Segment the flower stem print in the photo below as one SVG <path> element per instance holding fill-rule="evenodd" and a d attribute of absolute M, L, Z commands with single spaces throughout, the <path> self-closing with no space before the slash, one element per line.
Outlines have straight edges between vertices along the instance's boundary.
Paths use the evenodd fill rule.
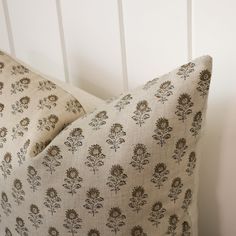
<path fill-rule="evenodd" d="M 131 230 L 131 236 L 147 236 L 147 234 L 146 234 L 141 226 L 137 225 L 138 226 L 134 226 Z"/>
<path fill-rule="evenodd" d="M 183 184 L 182 183 L 180 178 L 179 177 L 175 177 L 177 178 L 173 179 L 170 191 L 168 197 L 172 200 L 170 201 L 174 201 L 174 204 L 178 198 L 178 196 L 182 191 Z"/>
<path fill-rule="evenodd" d="M 159 223 L 160 225 L 160 220 L 164 217 L 166 210 L 163 206 L 161 202 L 157 201 L 159 202 L 154 203 L 152 207 L 152 212 L 151 210 L 150 217 L 149 216 L 148 220 L 153 223 L 152 224 L 153 226 L 158 227 Z"/>
<path fill-rule="evenodd" d="M 186 171 L 190 177 L 192 175 L 194 170 L 196 166 L 196 154 L 195 152 L 191 152 L 189 155 L 189 157 Z"/>
<path fill-rule="evenodd" d="M 11 204 L 9 203 L 7 194 L 4 192 L 2 192 L 1 195 L 1 206 L 5 215 L 8 216 L 9 216 L 9 215 L 11 212 Z"/>
<path fill-rule="evenodd" d="M 84 135 L 83 137 L 82 132 L 83 132 L 81 128 L 74 128 L 70 133 L 66 140 L 64 144 L 69 148 L 67 149 L 73 153 L 71 154 L 74 154 L 76 150 L 77 151 L 80 146 L 82 146 L 82 139 L 84 139 Z"/>
<path fill-rule="evenodd" d="M 194 70 L 195 64 L 191 62 L 188 63 L 184 65 L 182 65 L 177 73 L 178 76 L 181 76 L 179 77 L 185 80 L 190 77 L 190 75 L 193 71 L 194 73 Z"/>
<path fill-rule="evenodd" d="M 7 152 L 4 156 L 0 166 L 0 168 L 2 172 L 2 174 L 5 180 L 7 177 L 7 176 L 11 174 L 12 164 L 11 165 L 12 160 L 12 156 L 11 154 Z"/>
<path fill-rule="evenodd" d="M 170 216 L 169 219 L 169 224 L 168 228 L 167 233 L 168 234 L 172 236 L 176 236 L 177 235 L 176 231 L 178 222 L 179 222 L 179 219 L 177 215 L 175 214 L 174 214 Z"/>
<path fill-rule="evenodd" d="M 67 112 L 71 112 L 75 114 L 81 112 L 82 108 L 83 109 L 81 105 L 78 100 L 74 99 L 70 99 L 72 100 L 67 101 L 65 108 L 65 109 Z"/>
<path fill-rule="evenodd" d="M 23 113 L 27 108 L 28 110 L 30 100 L 31 99 L 27 96 L 20 98 L 20 100 L 15 102 L 15 104 L 12 104 L 12 114 L 16 115 L 18 113 Z"/>
<path fill-rule="evenodd" d="M 16 220 L 15 229 L 17 233 L 21 236 L 26 236 L 30 235 L 28 233 L 28 228 L 26 227 L 23 219 L 19 217 L 17 217 Z"/>
<path fill-rule="evenodd" d="M 115 106 L 115 108 L 119 111 L 120 111 L 126 107 L 124 106 L 126 106 L 131 103 L 129 102 L 132 100 L 132 96 L 129 94 L 126 95 L 120 99 Z"/>
<path fill-rule="evenodd" d="M 0 148 L 2 148 L 4 143 L 6 143 L 6 142 L 7 138 L 6 140 L 7 132 L 8 132 L 6 128 L 7 127 L 1 127 L 0 130 Z"/>
<path fill-rule="evenodd" d="M 40 184 L 41 178 L 38 174 L 36 170 L 33 166 L 28 166 L 27 171 L 27 180 L 30 186 L 30 187 L 33 191 L 34 192 L 36 191 L 41 184 L 41 182 Z"/>
<path fill-rule="evenodd" d="M 93 229 L 89 230 L 89 231 L 87 235 L 88 236 L 101 236 L 100 232 L 96 229 Z"/>
<path fill-rule="evenodd" d="M 152 176 L 151 183 L 152 181 L 159 190 L 163 185 L 166 180 L 167 182 L 168 177 L 167 177 L 169 173 L 169 170 L 167 170 L 167 166 L 163 163 L 158 163 L 155 167 L 153 177 Z"/>
<path fill-rule="evenodd" d="M 35 157 L 36 156 L 44 150 L 48 145 L 51 141 L 52 140 L 45 140 L 47 141 L 36 143 L 35 144 L 33 149 L 33 153 Z"/>
<path fill-rule="evenodd" d="M 192 136 L 196 137 L 199 133 L 200 129 L 201 131 L 202 117 L 202 112 L 200 111 L 196 113 L 193 118 L 192 127 L 190 130 L 190 131 L 192 134 Z"/>
<path fill-rule="evenodd" d="M 110 171 L 110 176 L 108 178 L 108 182 L 106 183 L 111 189 L 111 191 L 114 191 L 117 195 L 117 193 L 120 189 L 120 187 L 126 184 L 126 180 L 127 176 L 124 172 L 123 168 L 119 165 L 113 165 Z"/>
<path fill-rule="evenodd" d="M 186 144 L 186 140 L 185 138 L 181 138 L 177 141 L 176 145 L 176 149 L 175 147 L 174 154 L 173 153 L 172 157 L 178 164 L 182 161 L 182 157 L 185 155 L 186 151 L 186 150 L 188 147 Z"/>
<path fill-rule="evenodd" d="M 46 108 L 50 109 L 54 107 L 56 107 L 58 98 L 56 95 L 52 95 L 52 94 L 39 100 L 39 103 L 37 107 L 38 109 L 42 109 Z"/>
<path fill-rule="evenodd" d="M 182 224 L 182 232 L 181 236 L 191 236 L 191 228 L 188 222 L 186 221 L 185 220 Z"/>
<path fill-rule="evenodd" d="M 16 139 L 18 137 L 22 137 L 24 134 L 24 132 L 28 131 L 28 126 L 30 122 L 29 118 L 26 117 L 24 118 L 17 124 L 16 125 L 16 126 L 12 128 L 12 140 Z"/>
<path fill-rule="evenodd" d="M 110 231 L 113 232 L 116 234 L 120 231 L 120 227 L 124 226 L 125 224 L 126 215 L 125 217 L 124 213 L 123 215 L 121 209 L 118 207 L 115 207 L 111 208 L 109 212 L 109 216 L 107 220 L 108 221 L 106 225 L 108 227 L 112 230 Z"/>
<path fill-rule="evenodd" d="M 58 195 L 57 191 L 53 188 L 48 188 L 46 192 L 46 195 L 44 204 L 48 209 L 48 210 L 51 214 L 52 216 L 55 212 L 56 214 L 57 209 L 61 208 L 60 204 L 61 200 L 61 199 Z"/>
<path fill-rule="evenodd" d="M 12 66 L 11 74 L 14 75 L 19 75 L 17 74 L 23 75 L 29 73 L 29 69 L 25 67 L 22 65 L 14 65 L 16 66 Z"/>
<path fill-rule="evenodd" d="M 207 70 L 203 70 L 200 74 L 200 76 L 198 84 L 197 91 L 201 92 L 200 93 L 200 96 L 204 97 L 205 96 L 208 94 L 210 84 L 211 76 L 211 72 Z"/>
<path fill-rule="evenodd" d="M 168 102 L 168 97 L 172 95 L 173 93 L 174 86 L 171 83 L 171 81 L 167 81 L 163 82 L 160 86 L 160 87 L 157 91 L 155 95 L 158 99 L 158 101 L 162 103 L 163 105 L 167 100 Z"/>
<path fill-rule="evenodd" d="M 63 159 L 62 158 L 61 152 L 58 146 L 52 145 L 54 146 L 49 147 L 47 151 L 47 155 L 43 158 L 45 160 L 41 163 L 46 167 L 46 171 L 49 171 L 51 174 L 56 171 L 56 167 L 60 166 L 61 164 L 59 160 Z"/>
<path fill-rule="evenodd" d="M 33 204 L 30 205 L 30 210 L 28 219 L 32 222 L 33 227 L 35 227 L 35 229 L 38 229 L 41 224 L 43 224 L 42 220 L 43 218 L 43 217 L 40 213 L 38 206 L 37 206 Z"/>
<path fill-rule="evenodd" d="M 101 126 L 106 124 L 106 121 L 104 120 L 108 119 L 107 113 L 106 111 L 102 111 L 98 113 L 97 113 L 94 118 L 93 118 L 89 124 L 92 128 L 93 126 L 93 130 L 98 130 L 102 127 Z"/>
<path fill-rule="evenodd" d="M 47 90 L 50 91 L 54 89 L 56 89 L 56 84 L 52 82 L 47 80 L 42 80 L 44 81 L 39 81 L 38 90 L 45 91 Z"/>
<path fill-rule="evenodd" d="M 150 153 L 147 152 L 147 149 L 145 145 L 143 144 L 136 144 L 133 151 L 132 161 L 130 163 L 137 171 L 141 172 L 144 168 L 144 166 L 148 164 L 149 162 Z"/>
<path fill-rule="evenodd" d="M 132 192 L 132 198 L 130 198 L 130 200 L 129 207 L 133 208 L 133 211 L 136 211 L 138 213 L 147 202 L 146 198 L 148 197 L 148 194 L 146 194 L 144 188 L 141 186 L 137 186 L 136 188 L 135 186 Z"/>
<path fill-rule="evenodd" d="M 0 74 L 2 72 L 5 66 L 3 62 L 0 62 Z"/>
<path fill-rule="evenodd" d="M 19 165 L 22 165 L 25 160 L 25 156 L 27 152 L 28 147 L 29 147 L 30 142 L 29 138 L 24 144 L 22 148 L 21 147 L 19 152 L 17 152 L 18 161 Z"/>
<path fill-rule="evenodd" d="M 143 86 L 143 90 L 147 90 L 151 88 L 152 86 L 156 84 L 159 78 L 155 78 L 149 81 Z"/>
<path fill-rule="evenodd" d="M 8 227 L 6 227 L 5 230 L 5 236 L 12 236 L 13 235 L 11 231 L 10 231 Z"/>
<path fill-rule="evenodd" d="M 188 209 L 188 208 L 192 201 L 192 191 L 191 189 L 187 189 L 185 193 L 184 200 L 182 205 L 182 209 L 186 212 Z"/>
<path fill-rule="evenodd" d="M 132 116 L 132 119 L 137 122 L 135 123 L 141 127 L 144 124 L 146 119 L 150 118 L 150 115 L 148 114 L 151 110 L 150 106 L 149 108 L 148 106 L 148 102 L 145 100 L 142 101 L 138 102 L 138 103 L 136 107 L 136 111 L 135 109 L 134 114 L 136 115 Z"/>
<path fill-rule="evenodd" d="M 22 92 L 26 89 L 27 89 L 30 83 L 30 79 L 28 78 L 23 78 L 18 81 L 12 84 L 11 85 L 11 94 L 17 94 L 18 92 Z"/>
<path fill-rule="evenodd" d="M 112 146 L 110 148 L 115 150 L 115 152 L 120 148 L 120 144 L 124 143 L 125 141 L 123 137 L 126 135 L 126 132 L 123 131 L 123 126 L 120 124 L 117 123 L 113 124 L 110 130 L 110 134 L 107 136 L 110 138 L 105 141 L 110 145 Z"/>
<path fill-rule="evenodd" d="M 16 203 L 19 205 L 26 199 L 24 199 L 25 193 L 23 189 L 22 183 L 19 179 L 15 179 L 13 183 L 12 194 L 13 198 L 14 198 Z"/>
<path fill-rule="evenodd" d="M 50 131 L 51 129 L 55 129 L 57 122 L 58 124 L 59 119 L 56 115 L 52 114 L 47 117 L 42 118 L 44 119 L 39 119 L 38 122 L 38 127 L 37 125 L 38 130 L 43 131 L 43 130 Z"/>
<path fill-rule="evenodd" d="M 81 183 L 83 179 L 79 176 L 79 173 L 77 169 L 73 167 L 67 169 L 66 174 L 66 178 L 64 180 L 65 183 L 62 186 L 69 191 L 67 192 L 73 196 L 79 188 L 81 188 Z"/>
<path fill-rule="evenodd" d="M 94 216 L 97 212 L 98 214 L 98 210 L 103 207 L 102 202 L 105 199 L 100 196 L 100 191 L 96 188 L 90 188 L 87 192 L 87 199 L 85 200 L 86 204 L 84 206 L 87 210 L 88 208 L 88 212 Z"/>
<path fill-rule="evenodd" d="M 3 105 L 5 104 L 0 103 L 0 117 L 4 116 L 3 115 L 3 111 L 5 106 Z"/>
<path fill-rule="evenodd" d="M 59 231 L 54 227 L 49 227 L 48 232 L 48 236 L 59 236 Z"/>
<path fill-rule="evenodd" d="M 191 96 L 189 94 L 185 93 L 184 93 L 180 95 L 178 99 L 178 105 L 176 107 L 177 109 L 175 113 L 179 118 L 178 118 L 179 120 L 184 122 L 187 118 L 187 116 L 191 114 L 192 112 L 193 102 L 191 100 Z"/>
<path fill-rule="evenodd" d="M 98 171 L 100 166 L 104 165 L 104 163 L 103 159 L 105 159 L 105 155 L 102 153 L 102 149 L 100 145 L 96 144 L 91 146 L 90 145 L 88 152 L 89 152 L 89 156 L 87 156 L 87 162 L 86 160 L 85 165 L 89 167 L 94 174 Z"/>
<path fill-rule="evenodd" d="M 163 118 L 159 118 L 156 123 L 156 129 L 154 131 L 155 134 L 152 136 L 156 141 L 157 139 L 157 144 L 159 144 L 162 148 L 165 143 L 166 145 L 166 141 L 171 137 L 170 131 L 171 132 L 173 128 L 169 126 L 169 121 L 165 118 L 161 117 Z"/>
<path fill-rule="evenodd" d="M 82 228 L 81 227 L 81 224 L 80 224 L 82 221 L 79 217 L 77 212 L 73 209 L 68 209 L 66 212 L 66 219 L 63 221 L 66 222 L 62 225 L 68 230 L 68 234 L 69 233 L 73 236 L 78 233 L 78 229 Z"/>

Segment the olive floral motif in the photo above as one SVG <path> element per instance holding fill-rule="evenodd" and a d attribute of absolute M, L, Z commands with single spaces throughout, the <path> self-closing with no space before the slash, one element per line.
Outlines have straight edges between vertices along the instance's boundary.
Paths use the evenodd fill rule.
<path fill-rule="evenodd" d="M 14 75 L 20 74 L 21 75 L 28 73 L 29 73 L 29 69 L 25 67 L 22 65 L 15 65 L 13 66 L 12 67 L 11 74 Z"/>
<path fill-rule="evenodd" d="M 170 234 L 171 236 L 175 236 L 176 234 L 177 225 L 179 221 L 179 219 L 177 215 L 175 214 L 174 214 L 170 216 L 169 219 L 169 225 L 168 227 L 167 234 Z"/>
<path fill-rule="evenodd" d="M 196 158 L 196 154 L 195 152 L 191 152 L 189 155 L 187 167 L 186 171 L 190 177 L 192 175 L 194 170 L 196 166 L 196 160 L 197 162 Z"/>
<path fill-rule="evenodd" d="M 177 178 L 174 178 L 172 182 L 170 191 L 168 197 L 172 200 L 170 201 L 174 201 L 174 204 L 178 198 L 178 196 L 182 191 L 183 184 L 182 183 L 180 178 L 179 177 L 175 177 Z"/>
<path fill-rule="evenodd" d="M 24 200 L 25 193 L 23 189 L 23 187 L 22 183 L 19 179 L 15 179 L 13 184 L 12 191 L 12 195 L 15 200 L 15 203 L 16 201 L 17 205 L 20 205 L 25 199 Z"/>
<path fill-rule="evenodd" d="M 55 214 L 58 209 L 62 207 L 60 205 L 61 199 L 58 195 L 57 191 L 53 188 L 48 188 L 46 192 L 46 195 L 44 204 L 48 209 L 48 210 L 51 214 L 51 215 Z"/>
<path fill-rule="evenodd" d="M 6 136 L 8 131 L 7 131 L 6 127 L 1 127 L 0 130 L 0 148 L 2 148 L 4 143 L 6 143 L 6 139 L 7 141 Z"/>
<path fill-rule="evenodd" d="M 207 70 L 203 70 L 203 72 L 202 70 L 199 77 L 198 88 L 197 86 L 197 91 L 200 92 L 200 96 L 204 97 L 205 96 L 208 94 L 210 84 L 211 76 L 211 72 Z"/>
<path fill-rule="evenodd" d="M 77 99 L 69 99 L 71 100 L 67 101 L 65 108 L 65 109 L 67 112 L 71 112 L 75 114 L 78 113 L 80 113 L 83 109 L 81 105 Z"/>
<path fill-rule="evenodd" d="M 5 230 L 5 236 L 12 236 L 12 234 L 8 227 L 6 227 Z"/>
<path fill-rule="evenodd" d="M 182 160 L 182 158 L 185 154 L 188 147 L 186 144 L 186 139 L 184 138 L 180 138 L 176 143 L 176 147 L 174 151 L 174 155 L 173 153 L 172 157 L 179 165 Z"/>
<path fill-rule="evenodd" d="M 21 137 L 24 136 L 25 132 L 28 131 L 28 128 L 30 121 L 28 117 L 23 118 L 17 125 L 16 123 L 16 126 L 12 128 L 12 140 L 17 139 L 17 137 Z"/>
<path fill-rule="evenodd" d="M 190 130 L 190 131 L 192 134 L 192 136 L 196 137 L 199 133 L 200 129 L 201 131 L 202 117 L 202 112 L 200 111 L 196 113 L 193 118 L 192 127 Z"/>
<path fill-rule="evenodd" d="M 80 219 L 77 212 L 73 209 L 68 209 L 66 212 L 65 216 L 66 216 L 65 220 L 63 221 L 66 222 L 62 225 L 68 230 L 68 234 L 69 233 L 73 236 L 78 233 L 78 231 L 81 227 L 81 225 L 82 219 Z"/>
<path fill-rule="evenodd" d="M 48 235 L 51 236 L 59 236 L 59 231 L 54 227 L 49 227 L 48 231 Z"/>
<path fill-rule="evenodd" d="M 4 86 L 3 82 L 0 82 L 0 94 L 1 96 L 2 92 Z"/>
<path fill-rule="evenodd" d="M 17 217 L 16 220 L 15 229 L 17 233 L 21 236 L 28 236 L 28 229 L 25 225 L 25 223 L 23 219 L 19 217 Z"/>
<path fill-rule="evenodd" d="M 18 113 L 22 113 L 27 109 L 28 109 L 30 101 L 30 98 L 27 96 L 20 98 L 19 101 L 16 101 L 15 104 L 12 104 L 12 114 L 16 115 Z"/>
<path fill-rule="evenodd" d="M 190 77 L 190 74 L 194 72 L 194 70 L 195 64 L 191 62 L 188 63 L 180 67 L 179 71 L 177 73 L 178 76 L 181 76 L 179 77 L 185 80 Z"/>
<path fill-rule="evenodd" d="M 184 209 L 184 211 L 187 211 L 190 204 L 191 204 L 192 200 L 192 190 L 191 189 L 187 189 L 184 196 L 184 200 L 182 205 L 182 209 Z"/>
<path fill-rule="evenodd" d="M 87 235 L 88 236 L 100 236 L 100 232 L 96 229 L 93 229 L 89 230 L 89 231 Z"/>
<path fill-rule="evenodd" d="M 12 164 L 11 165 L 12 160 L 12 156 L 11 154 L 7 152 L 4 156 L 0 166 L 0 168 L 2 172 L 3 177 L 6 179 L 8 175 L 9 176 L 11 174 Z"/>
<path fill-rule="evenodd" d="M 141 127 L 144 124 L 146 119 L 150 118 L 150 114 L 148 114 L 151 110 L 152 109 L 148 106 L 148 102 L 145 100 L 138 102 L 137 107 L 136 105 L 136 110 L 132 113 L 134 113 L 134 116 L 132 116 L 132 119 L 137 122 L 135 123 Z"/>
<path fill-rule="evenodd" d="M 3 115 L 3 111 L 5 106 L 3 105 L 5 104 L 0 103 L 0 117 L 4 116 Z"/>
<path fill-rule="evenodd" d="M 5 215 L 8 216 L 9 216 L 9 215 L 11 212 L 11 204 L 9 203 L 7 194 L 4 192 L 2 192 L 1 195 L 1 206 Z"/>
<path fill-rule="evenodd" d="M 50 94 L 52 95 L 50 95 L 39 100 L 39 103 L 37 107 L 38 109 L 42 109 L 46 108 L 50 109 L 54 107 L 56 107 L 58 98 L 56 95 Z"/>
<path fill-rule="evenodd" d="M 23 147 L 20 148 L 19 152 L 17 152 L 18 161 L 19 165 L 22 165 L 25 160 L 25 158 L 28 148 L 30 144 L 30 140 L 29 139 L 24 143 Z"/>
<path fill-rule="evenodd" d="M 154 203 L 151 210 L 150 217 L 149 216 L 148 220 L 153 223 L 152 224 L 153 226 L 158 227 L 158 225 L 159 225 L 161 221 L 160 220 L 164 217 L 166 210 L 163 206 L 161 202 L 157 201 L 159 202 Z"/>
<path fill-rule="evenodd" d="M 191 234 L 191 228 L 188 222 L 186 221 L 185 220 L 182 224 L 182 236 L 190 236 Z"/>
<path fill-rule="evenodd" d="M 147 234 L 146 234 L 141 226 L 137 225 L 138 226 L 134 226 L 131 230 L 131 236 L 147 236 Z"/>
<path fill-rule="evenodd" d="M 129 94 L 126 95 L 120 99 L 115 106 L 115 108 L 119 111 L 120 111 L 126 107 L 128 104 L 129 106 L 131 99 L 132 101 L 132 96 Z"/>
<path fill-rule="evenodd" d="M 27 171 L 27 180 L 30 186 L 30 187 L 33 191 L 34 193 L 38 188 L 40 185 L 41 187 L 41 178 L 38 174 L 38 173 L 34 167 L 32 166 L 28 166 Z"/>
<path fill-rule="evenodd" d="M 31 204 L 30 206 L 30 210 L 28 219 L 32 222 L 33 227 L 35 227 L 35 229 L 38 229 L 41 224 L 43 224 L 42 220 L 43 218 L 43 217 L 40 213 L 38 206 L 34 205 L 36 204 Z"/>
<path fill-rule="evenodd" d="M 149 89 L 156 84 L 159 78 L 155 78 L 151 80 L 146 83 L 143 87 L 144 90 L 148 90 Z"/>
<path fill-rule="evenodd" d="M 5 66 L 3 62 L 0 62 L 0 74 L 3 70 L 3 69 Z"/>
<path fill-rule="evenodd" d="M 156 187 L 159 189 L 163 186 L 164 182 L 168 180 L 168 178 L 169 170 L 167 170 L 167 166 L 163 163 L 158 163 L 155 167 L 152 179 L 150 180 L 155 184 L 155 188 Z"/>
<path fill-rule="evenodd" d="M 46 90 L 50 91 L 54 89 L 56 89 L 56 84 L 52 82 L 47 80 L 42 80 L 44 81 L 39 81 L 38 88 L 38 90 L 44 91 Z"/>
<path fill-rule="evenodd" d="M 104 120 L 108 119 L 107 112 L 105 111 L 100 111 L 100 112 L 96 114 L 94 118 L 93 118 L 89 124 L 92 128 L 93 126 L 93 130 L 99 130 L 101 127 L 102 126 L 106 124 L 106 121 Z"/>
<path fill-rule="evenodd" d="M 28 78 L 24 78 L 20 79 L 20 80 L 16 82 L 11 84 L 11 94 L 17 94 L 18 92 L 22 92 L 29 87 L 30 81 L 30 79 Z"/>
<path fill-rule="evenodd" d="M 155 95 L 157 97 L 158 101 L 162 103 L 163 105 L 167 100 L 168 102 L 168 97 L 172 95 L 173 93 L 174 86 L 171 83 L 171 81 L 167 81 L 163 82 L 160 86 L 160 87 L 157 91 Z"/>
<path fill-rule="evenodd" d="M 48 116 L 38 120 L 38 127 L 37 125 L 38 130 L 44 131 L 42 130 L 50 131 L 51 129 L 55 129 L 57 122 L 58 124 L 59 119 L 56 115 L 52 114 Z"/>

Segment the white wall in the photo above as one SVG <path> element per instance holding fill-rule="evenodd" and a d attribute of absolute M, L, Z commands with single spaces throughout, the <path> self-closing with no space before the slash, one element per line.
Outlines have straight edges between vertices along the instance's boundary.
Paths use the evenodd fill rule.
<path fill-rule="evenodd" d="M 200 214 L 199 218 L 200 236 L 236 236 L 235 216 L 236 208 L 236 187 L 234 183 L 236 161 L 234 147 L 236 143 L 236 108 L 235 104 L 236 98 L 236 45 L 236 0 L 178 0 L 174 1 L 166 0 L 78 0 L 0 0 L 0 48 L 9 52 L 46 74 L 74 84 L 102 98 L 108 98 L 162 74 L 187 61 L 191 56 L 195 57 L 204 54 L 212 54 L 214 61 L 214 70 L 209 99 L 209 104 L 200 177 Z"/>

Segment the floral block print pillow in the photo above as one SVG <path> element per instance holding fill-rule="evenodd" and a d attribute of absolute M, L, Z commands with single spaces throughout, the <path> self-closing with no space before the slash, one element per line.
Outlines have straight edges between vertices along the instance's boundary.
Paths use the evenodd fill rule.
<path fill-rule="evenodd" d="M 199 143 L 206 110 L 207 97 L 211 76 L 211 59 L 208 55 L 197 59 L 159 78 L 154 79 L 132 92 L 122 95 L 117 99 L 100 106 L 93 112 L 73 122 L 57 135 L 43 151 L 33 156 L 33 153 L 27 152 L 22 163 L 18 163 L 18 153 L 8 147 L 2 155 L 0 184 L 1 188 L 0 225 L 0 235 L 69 236 L 130 236 L 159 236 L 163 235 L 178 236 L 197 235 L 197 179 L 199 160 Z"/>

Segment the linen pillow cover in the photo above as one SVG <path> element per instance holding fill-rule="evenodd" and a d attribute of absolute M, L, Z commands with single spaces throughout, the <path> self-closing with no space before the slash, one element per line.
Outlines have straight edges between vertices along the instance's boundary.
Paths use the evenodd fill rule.
<path fill-rule="evenodd" d="M 17 153 L 12 151 L 9 147 L 4 149 L 5 156 L 1 155 L 1 202 L 0 213 L 1 217 L 0 230 L 0 235 L 25 235 L 74 236 L 78 235 L 89 236 L 102 236 L 121 235 L 125 236 L 188 235 L 197 235 L 197 172 L 199 161 L 199 142 L 206 109 L 206 105 L 211 75 L 211 59 L 208 55 L 193 61 L 159 78 L 153 80 L 132 92 L 123 95 L 110 103 L 99 106 L 96 111 L 76 120 L 59 133 L 43 151 L 34 156 L 29 152 L 25 152 L 23 164 L 18 164 Z M 18 140 L 25 140 L 25 136 L 20 136 Z"/>

